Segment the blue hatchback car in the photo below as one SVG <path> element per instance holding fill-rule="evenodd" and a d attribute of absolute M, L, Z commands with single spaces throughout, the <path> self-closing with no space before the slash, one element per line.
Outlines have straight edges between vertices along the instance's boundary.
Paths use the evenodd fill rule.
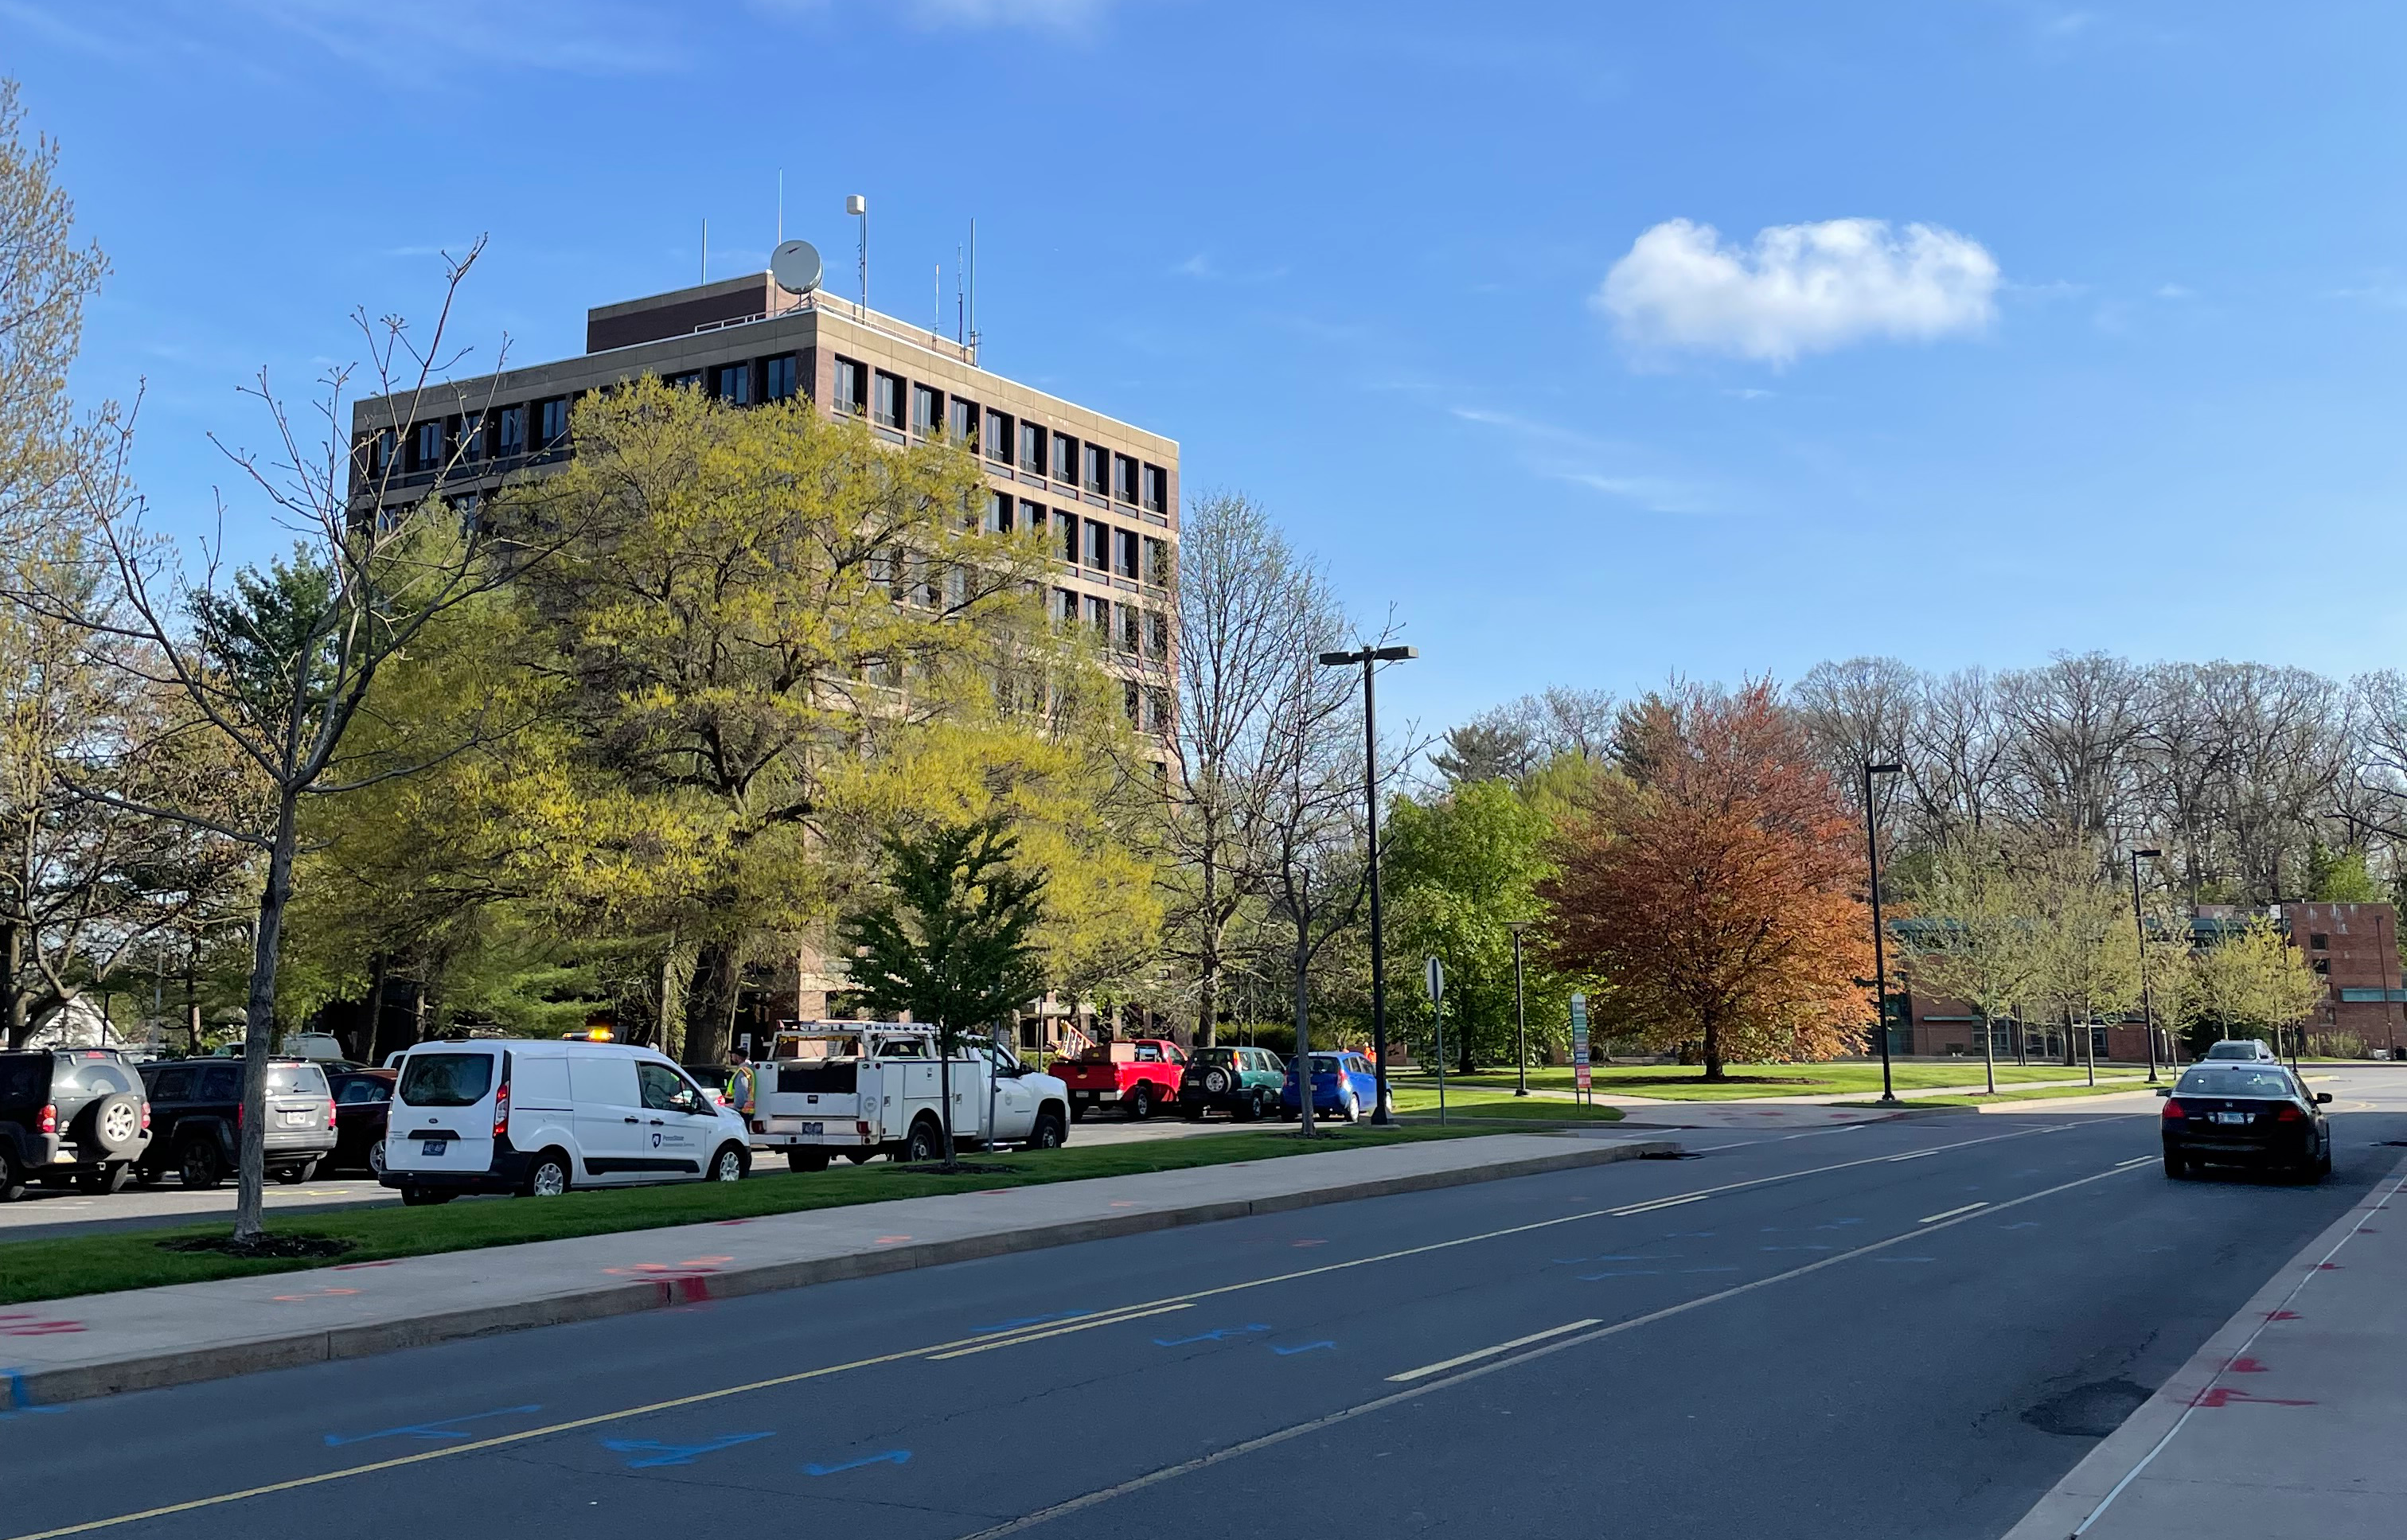
<path fill-rule="evenodd" d="M 1359 1053 L 1347 1051 L 1315 1052 L 1310 1055 L 1313 1070 L 1314 1109 L 1316 1116 L 1332 1116 L 1351 1122 L 1376 1105 L 1377 1079 L 1369 1062 Z M 1289 1118 L 1301 1114 L 1298 1062 L 1290 1061 L 1281 1094 L 1283 1109 Z"/>

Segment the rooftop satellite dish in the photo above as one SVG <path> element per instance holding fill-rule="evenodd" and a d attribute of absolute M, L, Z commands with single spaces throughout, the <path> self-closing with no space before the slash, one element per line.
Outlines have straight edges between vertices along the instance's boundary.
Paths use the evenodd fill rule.
<path fill-rule="evenodd" d="M 773 251 L 769 271 L 780 289 L 796 295 L 807 294 L 819 288 L 822 274 L 821 259 L 816 248 L 806 240 L 795 239 L 783 242 Z"/>

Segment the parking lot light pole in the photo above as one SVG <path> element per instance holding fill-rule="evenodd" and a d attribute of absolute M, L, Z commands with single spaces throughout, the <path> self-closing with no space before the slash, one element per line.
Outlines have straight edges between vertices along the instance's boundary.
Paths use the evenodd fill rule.
<path fill-rule="evenodd" d="M 1518 1067 L 1518 1081 L 1516 1097 L 1528 1097 L 1526 1012 L 1523 972 L 1523 935 L 1532 922 L 1529 921 L 1507 922 L 1507 929 L 1512 932 L 1516 990 L 1517 1025 L 1517 1061 Z"/>
<path fill-rule="evenodd" d="M 1863 763 L 1862 782 L 1866 812 L 1873 934 L 1875 952 L 1875 1008 L 1883 1073 L 1883 1091 L 1878 1102 L 1886 1106 L 1901 1105 L 1894 1091 L 1887 1006 L 1884 944 L 1877 831 L 1873 787 L 1873 776 L 1902 774 L 1902 764 Z"/>
<path fill-rule="evenodd" d="M 1368 892 L 1370 929 L 1375 1089 L 1375 1102 L 1372 1120 L 1375 1126 L 1390 1123 L 1384 989 L 1383 934 L 1378 848 L 1378 768 L 1375 727 L 1374 670 L 1376 663 L 1417 659 L 1417 649 L 1407 645 L 1318 653 L 1317 662 L 1324 666 L 1361 666 L 1365 714 Z"/>
<path fill-rule="evenodd" d="M 2144 1033 L 2147 1048 L 2147 1079 L 2152 1085 L 2158 1080 L 2152 1004 L 2146 961 L 2144 922 L 2142 916 L 2139 863 L 2144 857 L 2152 860 L 2161 857 L 2161 849 L 2147 848 L 2130 850 L 2131 891 L 2136 936 L 2139 946 L 2139 969 L 2143 998 Z"/>

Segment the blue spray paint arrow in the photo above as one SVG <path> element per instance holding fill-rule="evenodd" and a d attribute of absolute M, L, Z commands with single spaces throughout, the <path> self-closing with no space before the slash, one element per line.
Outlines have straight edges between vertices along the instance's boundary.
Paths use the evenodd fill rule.
<path fill-rule="evenodd" d="M 815 1477 L 825 1476 L 850 1471 L 879 1463 L 905 1464 L 912 1457 L 911 1450 L 898 1449 L 841 1463 L 830 1465 L 808 1463 L 802 1467 L 805 1473 Z"/>
<path fill-rule="evenodd" d="M 1231 1337 L 1263 1333 L 1271 1329 L 1265 1325 L 1256 1323 L 1239 1327 L 1219 1328 L 1191 1336 L 1175 1339 L 1152 1339 L 1157 1347 L 1171 1348 L 1208 1341 L 1222 1341 Z"/>
<path fill-rule="evenodd" d="M 325 1447 L 334 1447 L 392 1436 L 410 1436 L 432 1439 L 467 1436 L 455 1430 L 456 1425 L 496 1417 L 535 1413 L 542 1410 L 541 1405 L 531 1404 L 409 1425 L 404 1425 L 356 1435 L 325 1434 Z"/>
<path fill-rule="evenodd" d="M 1291 1356 L 1322 1348 L 1334 1350 L 1336 1345 L 1332 1340 L 1324 1340 L 1292 1348 L 1288 1348 L 1272 1345 L 1272 1351 L 1280 1356 Z"/>
<path fill-rule="evenodd" d="M 691 1464 L 699 1456 L 775 1435 L 769 1432 L 722 1435 L 716 1440 L 695 1445 L 675 1445 L 654 1440 L 601 1440 L 603 1447 L 615 1452 L 631 1454 L 651 1451 L 649 1457 L 630 1461 L 627 1468 L 635 1469 Z"/>

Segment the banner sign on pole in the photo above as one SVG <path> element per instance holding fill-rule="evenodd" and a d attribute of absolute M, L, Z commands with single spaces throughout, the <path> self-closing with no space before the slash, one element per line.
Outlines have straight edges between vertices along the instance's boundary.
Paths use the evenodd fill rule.
<path fill-rule="evenodd" d="M 1576 1091 L 1584 1096 L 1592 1096 L 1589 1029 L 1586 995 L 1576 991 L 1572 995 L 1570 1005 L 1573 1033 L 1573 1051 Z"/>

